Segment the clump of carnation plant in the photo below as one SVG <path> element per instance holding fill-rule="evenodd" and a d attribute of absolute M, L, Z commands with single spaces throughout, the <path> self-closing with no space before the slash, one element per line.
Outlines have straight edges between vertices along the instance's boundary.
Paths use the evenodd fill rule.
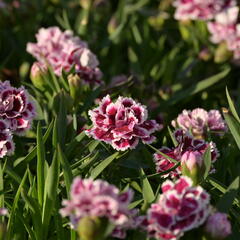
<path fill-rule="evenodd" d="M 92 53 L 88 47 L 86 42 L 82 41 L 79 37 L 74 36 L 72 32 L 68 30 L 63 32 L 57 27 L 51 27 L 47 28 L 41 28 L 36 35 L 37 43 L 27 43 L 27 51 L 35 57 L 43 68 L 44 65 L 46 69 L 50 65 L 54 72 L 57 76 L 61 76 L 63 71 L 68 72 L 74 67 L 76 73 L 78 73 L 80 77 L 85 83 L 92 84 L 101 84 L 102 71 L 98 68 L 99 62 L 96 56 Z"/>
<path fill-rule="evenodd" d="M 137 212 L 134 210 L 129 210 L 128 206 L 132 200 L 133 196 L 133 192 L 130 190 L 120 193 L 119 189 L 103 180 L 82 179 L 78 177 L 76 177 L 73 182 L 71 187 L 70 198 L 69 200 L 64 200 L 62 204 L 64 207 L 59 211 L 63 217 L 70 217 L 71 224 L 75 229 L 80 228 L 80 235 L 85 235 L 84 229 L 81 227 L 83 223 L 94 221 L 95 223 L 99 221 L 106 221 L 114 226 L 112 234 L 116 237 L 120 238 L 124 238 L 126 235 L 126 229 L 132 228 L 136 228 L 137 226 L 135 222 L 137 218 Z"/>
<path fill-rule="evenodd" d="M 184 165 L 191 171 L 197 164 L 200 169 L 203 164 L 203 156 L 206 150 L 210 147 L 211 151 L 211 158 L 212 164 L 217 160 L 219 153 L 213 142 L 208 143 L 203 140 L 195 139 L 188 133 L 185 133 L 183 130 L 179 129 L 174 132 L 174 137 L 177 143 L 177 146 L 172 148 L 167 147 L 163 147 L 158 150 L 163 153 L 169 157 Z M 154 153 L 154 159 L 156 166 L 156 171 L 159 173 L 169 170 L 176 164 L 160 153 Z M 181 165 L 175 169 L 163 175 L 165 177 L 172 177 L 170 178 L 179 177 L 182 173 Z M 212 172 L 214 169 L 212 165 Z"/>
<path fill-rule="evenodd" d="M 200 186 L 194 187 L 190 178 L 182 177 L 175 182 L 169 181 L 170 180 L 165 181 L 162 185 L 162 193 L 159 199 L 156 203 L 152 204 L 148 211 L 147 215 L 148 219 L 148 232 L 149 236 L 157 239 L 166 240 L 176 240 L 183 236 L 185 232 L 197 228 L 203 224 L 206 220 L 210 212 L 210 204 L 209 202 L 210 198 L 207 192 Z"/>

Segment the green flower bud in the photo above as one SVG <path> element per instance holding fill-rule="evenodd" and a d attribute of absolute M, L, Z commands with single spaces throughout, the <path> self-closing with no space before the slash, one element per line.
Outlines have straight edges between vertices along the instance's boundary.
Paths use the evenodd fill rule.
<path fill-rule="evenodd" d="M 221 63 L 227 61 L 228 59 L 232 57 L 232 52 L 228 50 L 227 46 L 225 42 L 221 42 L 223 43 L 219 44 L 215 52 L 214 59 L 215 62 L 217 63 Z"/>
<path fill-rule="evenodd" d="M 68 80 L 70 91 L 70 95 L 74 101 L 74 103 L 78 102 L 80 97 L 81 91 L 80 92 L 81 81 L 80 77 L 76 74 L 71 74 L 68 76 Z"/>
<path fill-rule="evenodd" d="M 32 65 L 31 69 L 30 78 L 32 82 L 35 87 L 41 90 L 44 90 L 46 86 L 44 75 L 48 75 L 46 67 L 41 64 L 42 63 L 36 62 Z"/>
<path fill-rule="evenodd" d="M 104 240 L 107 235 L 108 223 L 108 219 L 104 218 L 92 217 L 83 217 L 85 218 L 80 219 L 77 230 L 79 236 L 81 240 Z"/>
<path fill-rule="evenodd" d="M 186 151 L 181 158 L 181 166 L 182 174 L 191 178 L 193 182 L 194 185 L 198 185 L 203 179 L 204 171 L 205 168 L 203 162 L 203 157 L 201 153 L 197 151 Z"/>

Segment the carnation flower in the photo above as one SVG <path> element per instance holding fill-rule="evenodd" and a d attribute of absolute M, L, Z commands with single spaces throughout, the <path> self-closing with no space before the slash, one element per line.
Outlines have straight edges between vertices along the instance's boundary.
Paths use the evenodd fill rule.
<path fill-rule="evenodd" d="M 129 190 L 127 192 L 121 193 L 119 191 L 115 186 L 101 180 L 83 179 L 76 177 L 73 182 L 71 189 L 70 196 L 70 200 L 64 200 L 62 203 L 64 207 L 60 210 L 60 214 L 64 217 L 68 216 L 70 217 L 72 226 L 76 228 L 80 219 L 84 217 L 103 217 L 107 218 L 110 222 L 117 226 L 121 226 L 123 227 L 127 224 L 129 220 L 132 212 L 128 210 L 128 206 L 131 201 L 133 197 L 133 192 Z"/>
<path fill-rule="evenodd" d="M 216 15 L 215 19 L 213 22 L 209 22 L 208 25 L 208 29 L 212 36 L 210 38 L 213 43 L 219 43 L 225 40 L 227 47 L 228 50 L 233 52 L 234 58 L 235 59 L 239 59 L 240 57 L 240 25 L 238 22 L 239 7 L 231 7 L 220 13 Z"/>
<path fill-rule="evenodd" d="M 229 36 L 226 41 L 228 49 L 231 51 L 233 51 L 233 55 L 234 59 L 239 60 L 240 58 L 240 25 L 239 23 L 235 25 L 235 30 L 234 34 L 230 35 Z"/>
<path fill-rule="evenodd" d="M 179 162 L 186 163 L 186 156 L 192 155 L 194 152 L 196 163 L 197 161 L 200 167 L 203 161 L 199 159 L 202 157 L 209 146 L 211 147 L 211 154 L 212 164 L 216 161 L 219 154 L 214 143 L 212 142 L 208 143 L 203 140 L 195 139 L 189 134 L 185 132 L 181 129 L 174 131 L 174 136 L 177 142 L 177 146 L 173 148 L 163 147 L 158 150 Z M 156 171 L 159 173 L 166 171 L 172 168 L 175 164 L 158 152 L 154 154 L 154 159 L 156 166 Z M 179 167 L 169 173 L 162 175 L 166 177 L 170 176 L 171 178 L 178 177 L 181 173 L 181 167 Z M 191 171 L 191 165 L 192 163 L 190 158 L 187 165 Z M 213 166 L 212 169 L 213 172 Z"/>
<path fill-rule="evenodd" d="M 175 19 L 180 20 L 190 20 L 188 19 L 195 20 L 208 20 L 214 18 L 215 15 L 228 7 L 237 5 L 235 0 L 225 0 L 227 1 L 221 0 L 175 0 L 172 4 L 176 7 L 175 18 Z"/>
<path fill-rule="evenodd" d="M 231 234 L 231 225 L 228 219 L 227 218 L 227 214 L 217 212 L 209 216 L 205 225 L 205 231 L 214 239 L 223 239 L 227 237 L 227 236 Z"/>
<path fill-rule="evenodd" d="M 237 7 L 231 7 L 233 8 L 229 8 L 222 12 L 216 15 L 215 19 L 216 20 L 212 22 L 208 22 L 208 29 L 211 34 L 212 34 L 211 39 L 212 42 L 215 43 L 219 43 L 223 41 L 229 40 L 236 30 L 236 23 L 238 18 L 239 8 Z"/>
<path fill-rule="evenodd" d="M 189 110 L 183 110 L 183 112 L 179 115 L 178 115 L 177 119 L 172 121 L 172 125 L 175 127 L 178 127 L 182 129 L 186 132 L 188 131 L 192 133 L 194 137 L 202 138 L 205 136 L 207 131 L 209 131 L 219 133 L 223 133 L 227 131 L 227 128 L 225 122 L 222 117 L 219 111 L 217 110 L 211 110 L 208 112 L 203 109 L 199 108 L 197 108 L 191 111 Z"/>
<path fill-rule="evenodd" d="M 160 127 L 155 120 L 147 120 L 148 114 L 146 107 L 136 102 L 130 98 L 119 97 L 114 104 L 108 94 L 107 96 L 103 98 L 98 107 L 94 109 L 89 111 L 89 115 L 93 123 L 93 127 L 85 132 L 86 134 L 98 140 L 111 144 L 114 149 L 121 151 L 128 149 L 134 149 L 137 145 L 140 139 L 141 139 L 143 143 L 152 143 L 156 138 L 150 134 L 160 129 Z"/>
<path fill-rule="evenodd" d="M 185 232 L 197 228 L 204 223 L 209 214 L 210 209 L 209 200 L 209 195 L 201 186 L 193 187 L 192 182 L 188 177 L 181 177 L 181 178 L 174 183 L 174 182 L 168 180 L 163 183 L 162 188 L 162 193 L 158 202 L 151 205 L 150 209 L 149 209 L 147 214 L 148 220 L 148 232 L 150 237 L 155 237 L 156 239 L 167 240 L 176 240 L 183 236 Z"/>
<path fill-rule="evenodd" d="M 0 158 L 2 158 L 7 155 L 12 155 L 14 151 L 15 147 L 12 139 L 12 135 L 10 130 L 9 129 L 9 125 L 7 121 L 0 119 Z"/>
<path fill-rule="evenodd" d="M 42 64 L 46 66 L 49 64 L 53 69 L 54 73 L 58 76 L 61 76 L 63 70 L 64 71 L 69 72 L 75 65 L 75 71 L 80 75 L 81 79 L 87 83 L 96 84 L 100 84 L 101 80 L 102 74 L 98 67 L 99 63 L 96 56 L 89 50 L 87 44 L 78 37 L 74 37 L 72 32 L 68 30 L 63 32 L 57 27 L 51 27 L 47 28 L 41 28 L 36 35 L 37 43 L 27 43 L 27 51 L 31 54 Z"/>
<path fill-rule="evenodd" d="M 5 120 L 8 124 L 10 129 L 13 133 L 21 135 L 22 134 L 28 129 L 31 127 L 31 123 L 36 114 L 35 108 L 33 104 L 29 99 L 28 93 L 26 89 L 24 87 L 16 88 L 12 87 L 9 82 L 10 81 L 0 82 L 0 117 Z"/>

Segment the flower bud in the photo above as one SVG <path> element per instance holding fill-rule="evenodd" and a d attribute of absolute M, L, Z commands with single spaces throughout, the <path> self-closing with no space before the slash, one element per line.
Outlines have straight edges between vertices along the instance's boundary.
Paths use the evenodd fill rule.
<path fill-rule="evenodd" d="M 47 70 L 45 66 L 42 64 L 38 62 L 34 62 L 31 68 L 30 78 L 32 82 L 35 87 L 41 90 L 44 90 L 46 85 L 44 77 L 45 74 L 47 74 Z"/>
<path fill-rule="evenodd" d="M 118 21 L 116 17 L 116 16 L 113 15 L 110 20 L 108 24 L 108 27 L 107 27 L 109 35 L 113 34 L 116 30 L 119 25 Z"/>
<path fill-rule="evenodd" d="M 71 74 L 68 76 L 68 80 L 70 91 L 70 95 L 74 101 L 75 103 L 79 100 L 80 96 L 80 91 L 81 81 L 80 77 L 76 74 Z"/>
<path fill-rule="evenodd" d="M 226 61 L 232 56 L 232 52 L 228 50 L 227 46 L 225 42 L 224 42 L 220 44 L 219 44 L 215 52 L 214 61 L 217 63 L 221 63 Z"/>
<path fill-rule="evenodd" d="M 107 227 L 108 223 L 107 219 L 100 218 L 96 217 L 85 217 L 79 220 L 77 231 L 79 236 L 81 240 L 103 240 L 105 237 Z"/>
<path fill-rule="evenodd" d="M 227 214 L 217 212 L 213 214 L 207 219 L 207 221 L 205 226 L 205 230 L 208 235 L 213 239 L 220 240 L 220 239 L 224 239 L 229 235 L 231 234 L 231 225 L 228 219 L 227 218 Z"/>
<path fill-rule="evenodd" d="M 200 182 L 201 182 L 204 171 L 203 157 L 201 153 L 197 151 L 187 151 L 182 155 L 181 160 L 181 166 L 183 175 L 185 175 L 191 178 L 194 184 L 195 185 L 196 185 Z"/>
<path fill-rule="evenodd" d="M 207 61 L 211 59 L 212 55 L 209 49 L 207 48 L 203 48 L 199 53 L 198 58 L 204 61 Z"/>

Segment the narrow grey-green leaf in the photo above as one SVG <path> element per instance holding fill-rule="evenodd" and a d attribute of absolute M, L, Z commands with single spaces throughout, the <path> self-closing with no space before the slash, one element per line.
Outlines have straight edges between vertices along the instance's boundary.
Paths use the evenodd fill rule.
<path fill-rule="evenodd" d="M 7 228 L 7 240 L 11 240 L 13 239 L 12 234 L 13 230 L 13 226 L 14 222 L 13 222 L 15 214 L 15 213 L 18 203 L 21 191 L 25 182 L 27 175 L 27 170 L 26 170 L 24 175 L 19 186 L 14 198 L 13 204 L 11 209 L 9 218 Z"/>
<path fill-rule="evenodd" d="M 117 158 L 116 157 L 120 154 L 117 152 L 113 154 L 107 158 L 102 161 L 101 162 L 101 163 L 96 166 L 91 172 L 91 178 L 95 179 L 98 175 L 99 176 L 106 167 L 110 165 L 113 160 Z"/>
<path fill-rule="evenodd" d="M 19 159 L 19 161 L 15 161 L 14 163 L 14 167 L 15 167 L 21 163 L 22 162 L 29 163 L 37 154 L 37 146 L 35 146 L 27 155 L 26 157 L 22 158 Z M 52 120 L 50 124 L 43 137 L 43 143 L 45 143 L 50 135 L 51 132 L 54 124 L 54 120 Z"/>
<path fill-rule="evenodd" d="M 165 102 L 165 105 L 173 105 L 177 103 L 181 100 L 190 97 L 188 96 L 192 96 L 204 90 L 213 85 L 222 79 L 227 76 L 230 71 L 230 69 L 229 68 L 213 76 L 198 82 L 199 83 L 197 83 L 186 89 L 182 90 L 179 91 L 174 94 L 172 98 Z"/>
<path fill-rule="evenodd" d="M 144 200 L 148 203 L 151 203 L 155 198 L 155 196 L 151 186 L 148 180 L 148 179 L 145 174 L 143 169 L 141 168 L 140 170 L 140 174 L 142 178 L 142 192 Z"/>
<path fill-rule="evenodd" d="M 42 133 L 41 124 L 42 123 L 38 122 L 37 131 L 37 182 L 38 200 L 40 205 L 42 206 L 43 202 L 44 188 L 44 173 L 45 155 L 45 151 L 44 146 Z"/>
<path fill-rule="evenodd" d="M 57 157 L 57 153 L 55 152 L 54 154 L 52 163 L 48 171 L 45 183 L 44 197 L 43 212 L 42 216 L 43 226 L 43 239 L 47 239 L 48 229 L 48 227 L 50 220 L 54 207 L 57 192 L 58 188 L 59 178 L 60 169 L 59 171 L 60 165 L 59 158 Z"/>
<path fill-rule="evenodd" d="M 58 157 L 60 160 L 60 161 L 63 171 L 64 178 L 67 192 L 69 198 L 70 191 L 70 187 L 72 182 L 73 177 L 71 169 L 71 167 L 62 150 L 59 144 L 58 146 Z"/>
<path fill-rule="evenodd" d="M 172 141 L 175 147 L 179 144 L 178 143 L 175 138 L 172 131 L 171 130 L 169 126 L 168 127 L 168 131 Z"/>
<path fill-rule="evenodd" d="M 240 119 L 236 110 L 233 102 L 228 91 L 227 86 L 226 88 L 226 93 L 229 106 L 230 109 L 232 114 L 235 118 L 240 124 Z"/>
<path fill-rule="evenodd" d="M 205 169 L 204 175 L 204 179 L 206 179 L 208 175 L 211 168 L 212 161 L 211 158 L 211 146 L 209 146 L 204 153 L 203 158 Z"/>
<path fill-rule="evenodd" d="M 174 163 L 178 163 L 178 161 L 170 157 L 164 153 L 152 146 L 153 145 L 148 144 L 147 145 L 159 154 L 161 155 L 170 161 Z"/>
<path fill-rule="evenodd" d="M 227 189 L 224 195 L 222 196 L 217 204 L 217 209 L 222 212 L 228 213 L 228 212 L 231 207 L 234 200 L 237 195 L 239 187 L 240 179 L 238 176 L 230 185 Z"/>
<path fill-rule="evenodd" d="M 232 134 L 239 149 L 240 149 L 240 123 L 232 116 L 230 114 L 227 109 L 223 109 L 223 114 L 227 124 Z"/>

